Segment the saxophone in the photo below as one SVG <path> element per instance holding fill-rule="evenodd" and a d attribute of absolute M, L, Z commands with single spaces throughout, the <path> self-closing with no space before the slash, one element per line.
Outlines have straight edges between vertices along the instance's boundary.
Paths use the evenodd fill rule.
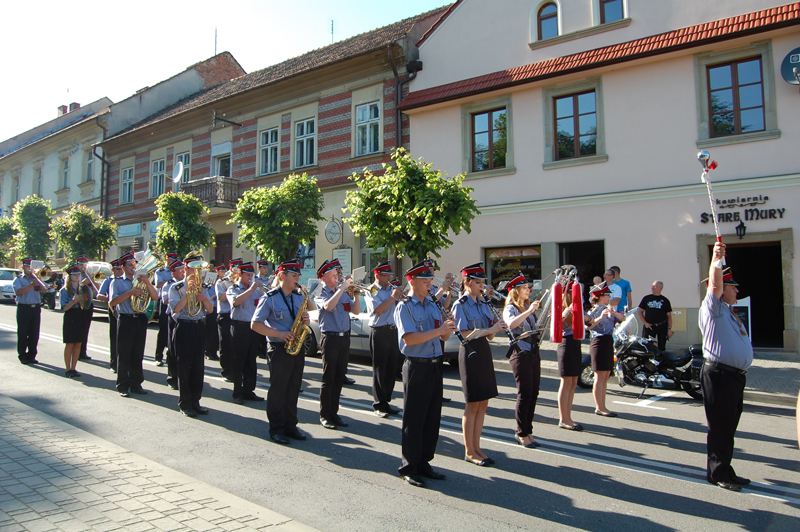
<path fill-rule="evenodd" d="M 294 321 L 290 330 L 294 336 L 294 340 L 286 343 L 286 352 L 293 356 L 298 354 L 302 348 L 306 337 L 311 332 L 311 328 L 303 323 L 302 315 L 307 312 L 310 296 L 307 290 L 302 286 L 298 284 L 297 286 L 301 291 L 304 297 L 303 301 L 297 313 Z"/>

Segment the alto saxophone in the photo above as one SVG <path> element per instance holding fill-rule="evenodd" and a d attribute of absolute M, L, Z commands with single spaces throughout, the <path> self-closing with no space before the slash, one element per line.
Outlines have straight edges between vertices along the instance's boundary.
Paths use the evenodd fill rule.
<path fill-rule="evenodd" d="M 311 331 L 310 327 L 303 323 L 303 315 L 307 312 L 310 296 L 307 290 L 302 286 L 298 284 L 297 286 L 301 291 L 304 297 L 302 304 L 299 308 L 294 321 L 290 330 L 294 337 L 292 341 L 286 343 L 286 352 L 293 356 L 299 353 L 303 346 L 305 339 Z"/>

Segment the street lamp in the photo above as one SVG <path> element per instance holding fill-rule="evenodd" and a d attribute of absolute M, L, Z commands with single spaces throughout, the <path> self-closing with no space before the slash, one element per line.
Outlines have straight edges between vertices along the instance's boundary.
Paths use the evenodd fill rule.
<path fill-rule="evenodd" d="M 746 227 L 743 222 L 744 221 L 740 221 L 739 225 L 736 226 L 735 229 L 737 235 L 741 240 L 745 235 L 746 231 Z"/>

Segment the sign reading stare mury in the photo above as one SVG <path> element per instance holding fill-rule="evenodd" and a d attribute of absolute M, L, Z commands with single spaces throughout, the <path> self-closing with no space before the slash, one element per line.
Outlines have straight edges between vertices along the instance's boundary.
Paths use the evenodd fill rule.
<path fill-rule="evenodd" d="M 720 223 L 733 223 L 745 221 L 751 221 L 783 219 L 786 209 L 784 208 L 762 208 L 769 200 L 769 196 L 763 195 L 754 195 L 756 196 L 734 197 L 715 200 L 717 209 L 739 209 L 732 212 L 728 211 L 722 211 L 717 213 L 717 221 Z M 707 223 L 713 221 L 713 217 L 711 213 L 702 212 L 700 216 L 701 223 Z"/>

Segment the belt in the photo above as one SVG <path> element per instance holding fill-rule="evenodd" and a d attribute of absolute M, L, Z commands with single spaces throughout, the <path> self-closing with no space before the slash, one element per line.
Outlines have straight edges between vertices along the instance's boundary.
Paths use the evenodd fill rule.
<path fill-rule="evenodd" d="M 177 323 L 190 324 L 195 324 L 200 322 L 201 320 L 180 319 L 179 319 L 175 321 L 179 322 Z"/>
<path fill-rule="evenodd" d="M 17 306 L 19 307 L 32 308 L 36 308 L 41 307 L 41 304 L 19 304 L 18 302 Z"/>
<path fill-rule="evenodd" d="M 406 359 L 410 362 L 414 363 L 427 364 L 438 364 L 442 362 L 444 356 L 440 356 L 427 358 L 428 357 L 412 357 L 406 356 Z"/>
<path fill-rule="evenodd" d="M 654 328 L 662 325 L 668 322 L 668 320 L 664 320 L 664 321 L 657 323 L 651 323 L 651 328 Z"/>
<path fill-rule="evenodd" d="M 330 336 L 349 337 L 350 335 L 350 331 L 344 332 L 340 332 L 332 331 L 330 332 L 323 332 L 324 335 Z"/>
<path fill-rule="evenodd" d="M 721 370 L 738 374 L 743 375 L 747 374 L 747 370 L 739 369 L 729 365 L 717 362 L 706 360 L 705 364 L 710 366 Z"/>
<path fill-rule="evenodd" d="M 119 318 L 135 318 L 144 317 L 145 315 L 140 313 L 128 314 L 124 313 L 120 313 Z"/>
<path fill-rule="evenodd" d="M 387 325 L 372 327 L 374 329 L 388 329 L 395 330 L 397 329 L 396 325 L 391 324 L 387 324 Z"/>

